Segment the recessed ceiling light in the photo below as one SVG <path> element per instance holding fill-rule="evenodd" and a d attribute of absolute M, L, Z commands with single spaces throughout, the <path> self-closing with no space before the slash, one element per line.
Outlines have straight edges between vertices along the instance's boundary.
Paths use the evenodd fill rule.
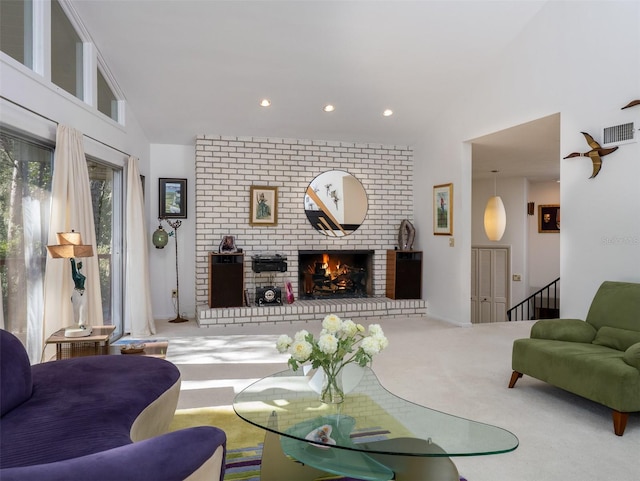
<path fill-rule="evenodd" d="M 265 98 L 260 101 L 260 106 L 265 107 L 269 107 L 271 105 L 271 101 L 270 100 Z"/>
<path fill-rule="evenodd" d="M 328 104 L 324 106 L 323 110 L 326 112 L 333 112 L 335 109 L 334 105 Z"/>
<path fill-rule="evenodd" d="M 388 117 L 393 115 L 393 111 L 390 109 L 385 109 L 383 112 L 383 116 Z"/>

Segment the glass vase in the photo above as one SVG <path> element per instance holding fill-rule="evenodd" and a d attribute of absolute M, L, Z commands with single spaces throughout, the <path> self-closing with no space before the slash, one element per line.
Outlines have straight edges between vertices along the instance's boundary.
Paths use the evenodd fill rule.
<path fill-rule="evenodd" d="M 320 400 L 326 404 L 341 404 L 344 400 L 344 393 L 340 377 L 340 370 L 336 371 L 330 369 L 325 369 L 325 374 L 320 395 Z"/>

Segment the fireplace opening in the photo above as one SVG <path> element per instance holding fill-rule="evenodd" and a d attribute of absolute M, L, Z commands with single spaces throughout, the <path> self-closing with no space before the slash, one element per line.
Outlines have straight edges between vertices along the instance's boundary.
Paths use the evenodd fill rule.
<path fill-rule="evenodd" d="M 373 290 L 373 260 L 374 250 L 329 250 L 325 251 L 315 250 L 299 251 L 299 299 L 318 299 L 341 298 L 368 297 L 372 296 Z"/>

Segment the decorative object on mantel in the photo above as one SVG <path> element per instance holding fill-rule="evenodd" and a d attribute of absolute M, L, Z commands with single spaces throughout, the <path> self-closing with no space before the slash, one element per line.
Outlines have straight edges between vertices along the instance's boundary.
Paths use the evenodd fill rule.
<path fill-rule="evenodd" d="M 294 303 L 295 297 L 293 291 L 292 283 L 288 280 L 285 284 L 286 292 L 286 299 L 288 304 L 290 304 Z"/>
<path fill-rule="evenodd" d="M 433 231 L 434 235 L 453 235 L 453 183 L 437 185 L 433 187 Z"/>
<path fill-rule="evenodd" d="M 74 282 L 74 289 L 71 296 L 75 325 L 65 329 L 65 337 L 86 337 L 92 334 L 92 328 L 86 326 L 87 295 L 85 288 L 86 277 L 80 272 L 82 267 L 82 262 L 76 263 L 76 258 L 94 257 L 93 248 L 91 245 L 83 245 L 82 242 L 81 234 L 72 230 L 71 232 L 57 233 L 57 238 L 58 244 L 47 246 L 49 254 L 52 258 L 65 258 L 70 259 L 72 271 L 72 278 Z"/>
<path fill-rule="evenodd" d="M 564 159 L 582 156 L 590 158 L 593 164 L 593 174 L 588 178 L 595 178 L 601 170 L 602 162 L 601 157 L 608 155 L 617 150 L 618 146 L 607 148 L 602 148 L 598 142 L 594 140 L 592 136 L 585 132 L 581 132 L 584 136 L 591 149 L 590 151 L 584 153 L 574 152 L 564 157 Z"/>
<path fill-rule="evenodd" d="M 371 324 L 366 331 L 365 327 L 350 320 L 344 320 L 333 314 L 328 314 L 322 322 L 322 330 L 317 339 L 312 334 L 305 330 L 298 331 L 292 340 L 288 335 L 281 335 L 276 342 L 277 350 L 281 353 L 287 353 L 291 355 L 288 364 L 295 371 L 306 363 L 310 363 L 312 368 L 318 370 L 322 369 L 323 377 L 322 387 L 320 391 L 320 401 L 329 404 L 337 404 L 343 402 L 345 393 L 342 381 L 343 369 L 351 363 L 364 367 L 371 364 L 373 356 L 387 347 L 388 341 L 379 324 Z"/>
<path fill-rule="evenodd" d="M 623 107 L 620 109 L 622 110 L 633 107 L 639 105 L 640 105 L 640 99 L 636 99 L 638 100 L 633 100 Z"/>
<path fill-rule="evenodd" d="M 415 229 L 412 223 L 408 219 L 403 219 L 400 225 L 398 236 L 398 249 L 403 250 L 413 250 L 413 246 L 415 237 Z"/>
<path fill-rule="evenodd" d="M 500 196 L 497 195 L 497 170 L 491 170 L 494 175 L 494 196 L 490 197 L 486 205 L 484 216 L 484 227 L 487 237 L 492 241 L 500 241 L 503 235 L 506 227 L 506 213 L 503 201 Z"/>
<path fill-rule="evenodd" d="M 180 296 L 179 283 L 178 256 L 178 244 L 177 231 L 182 222 L 179 220 L 172 221 L 163 217 L 159 217 L 159 221 L 160 225 L 153 235 L 153 242 L 156 248 L 164 248 L 168 241 L 168 237 L 175 237 L 175 255 L 176 277 L 176 317 L 168 322 L 177 323 L 187 322 L 188 320 L 180 316 L 180 305 L 179 300 Z M 166 233 L 162 227 L 162 222 L 165 221 L 173 230 L 172 232 Z"/>
<path fill-rule="evenodd" d="M 235 236 L 224 236 L 222 240 L 219 245 L 218 253 L 232 253 L 241 252 L 241 249 L 238 249 L 235 243 Z"/>

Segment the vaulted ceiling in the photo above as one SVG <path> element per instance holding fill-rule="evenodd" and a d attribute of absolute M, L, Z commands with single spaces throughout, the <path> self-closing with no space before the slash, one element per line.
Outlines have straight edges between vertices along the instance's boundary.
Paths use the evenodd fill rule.
<path fill-rule="evenodd" d="M 355 141 L 397 145 L 412 145 L 419 141 L 432 122 L 495 61 L 543 6 L 545 1 L 312 1 L 116 0 L 71 0 L 71 5 L 86 28 L 126 100 L 152 143 L 192 144 L 197 134 Z M 336 106 L 335 112 L 324 113 L 323 106 L 330 103 Z M 273 103 L 266 109 L 258 104 L 265 97 Z M 383 109 L 393 109 L 393 116 L 383 117 Z"/>

